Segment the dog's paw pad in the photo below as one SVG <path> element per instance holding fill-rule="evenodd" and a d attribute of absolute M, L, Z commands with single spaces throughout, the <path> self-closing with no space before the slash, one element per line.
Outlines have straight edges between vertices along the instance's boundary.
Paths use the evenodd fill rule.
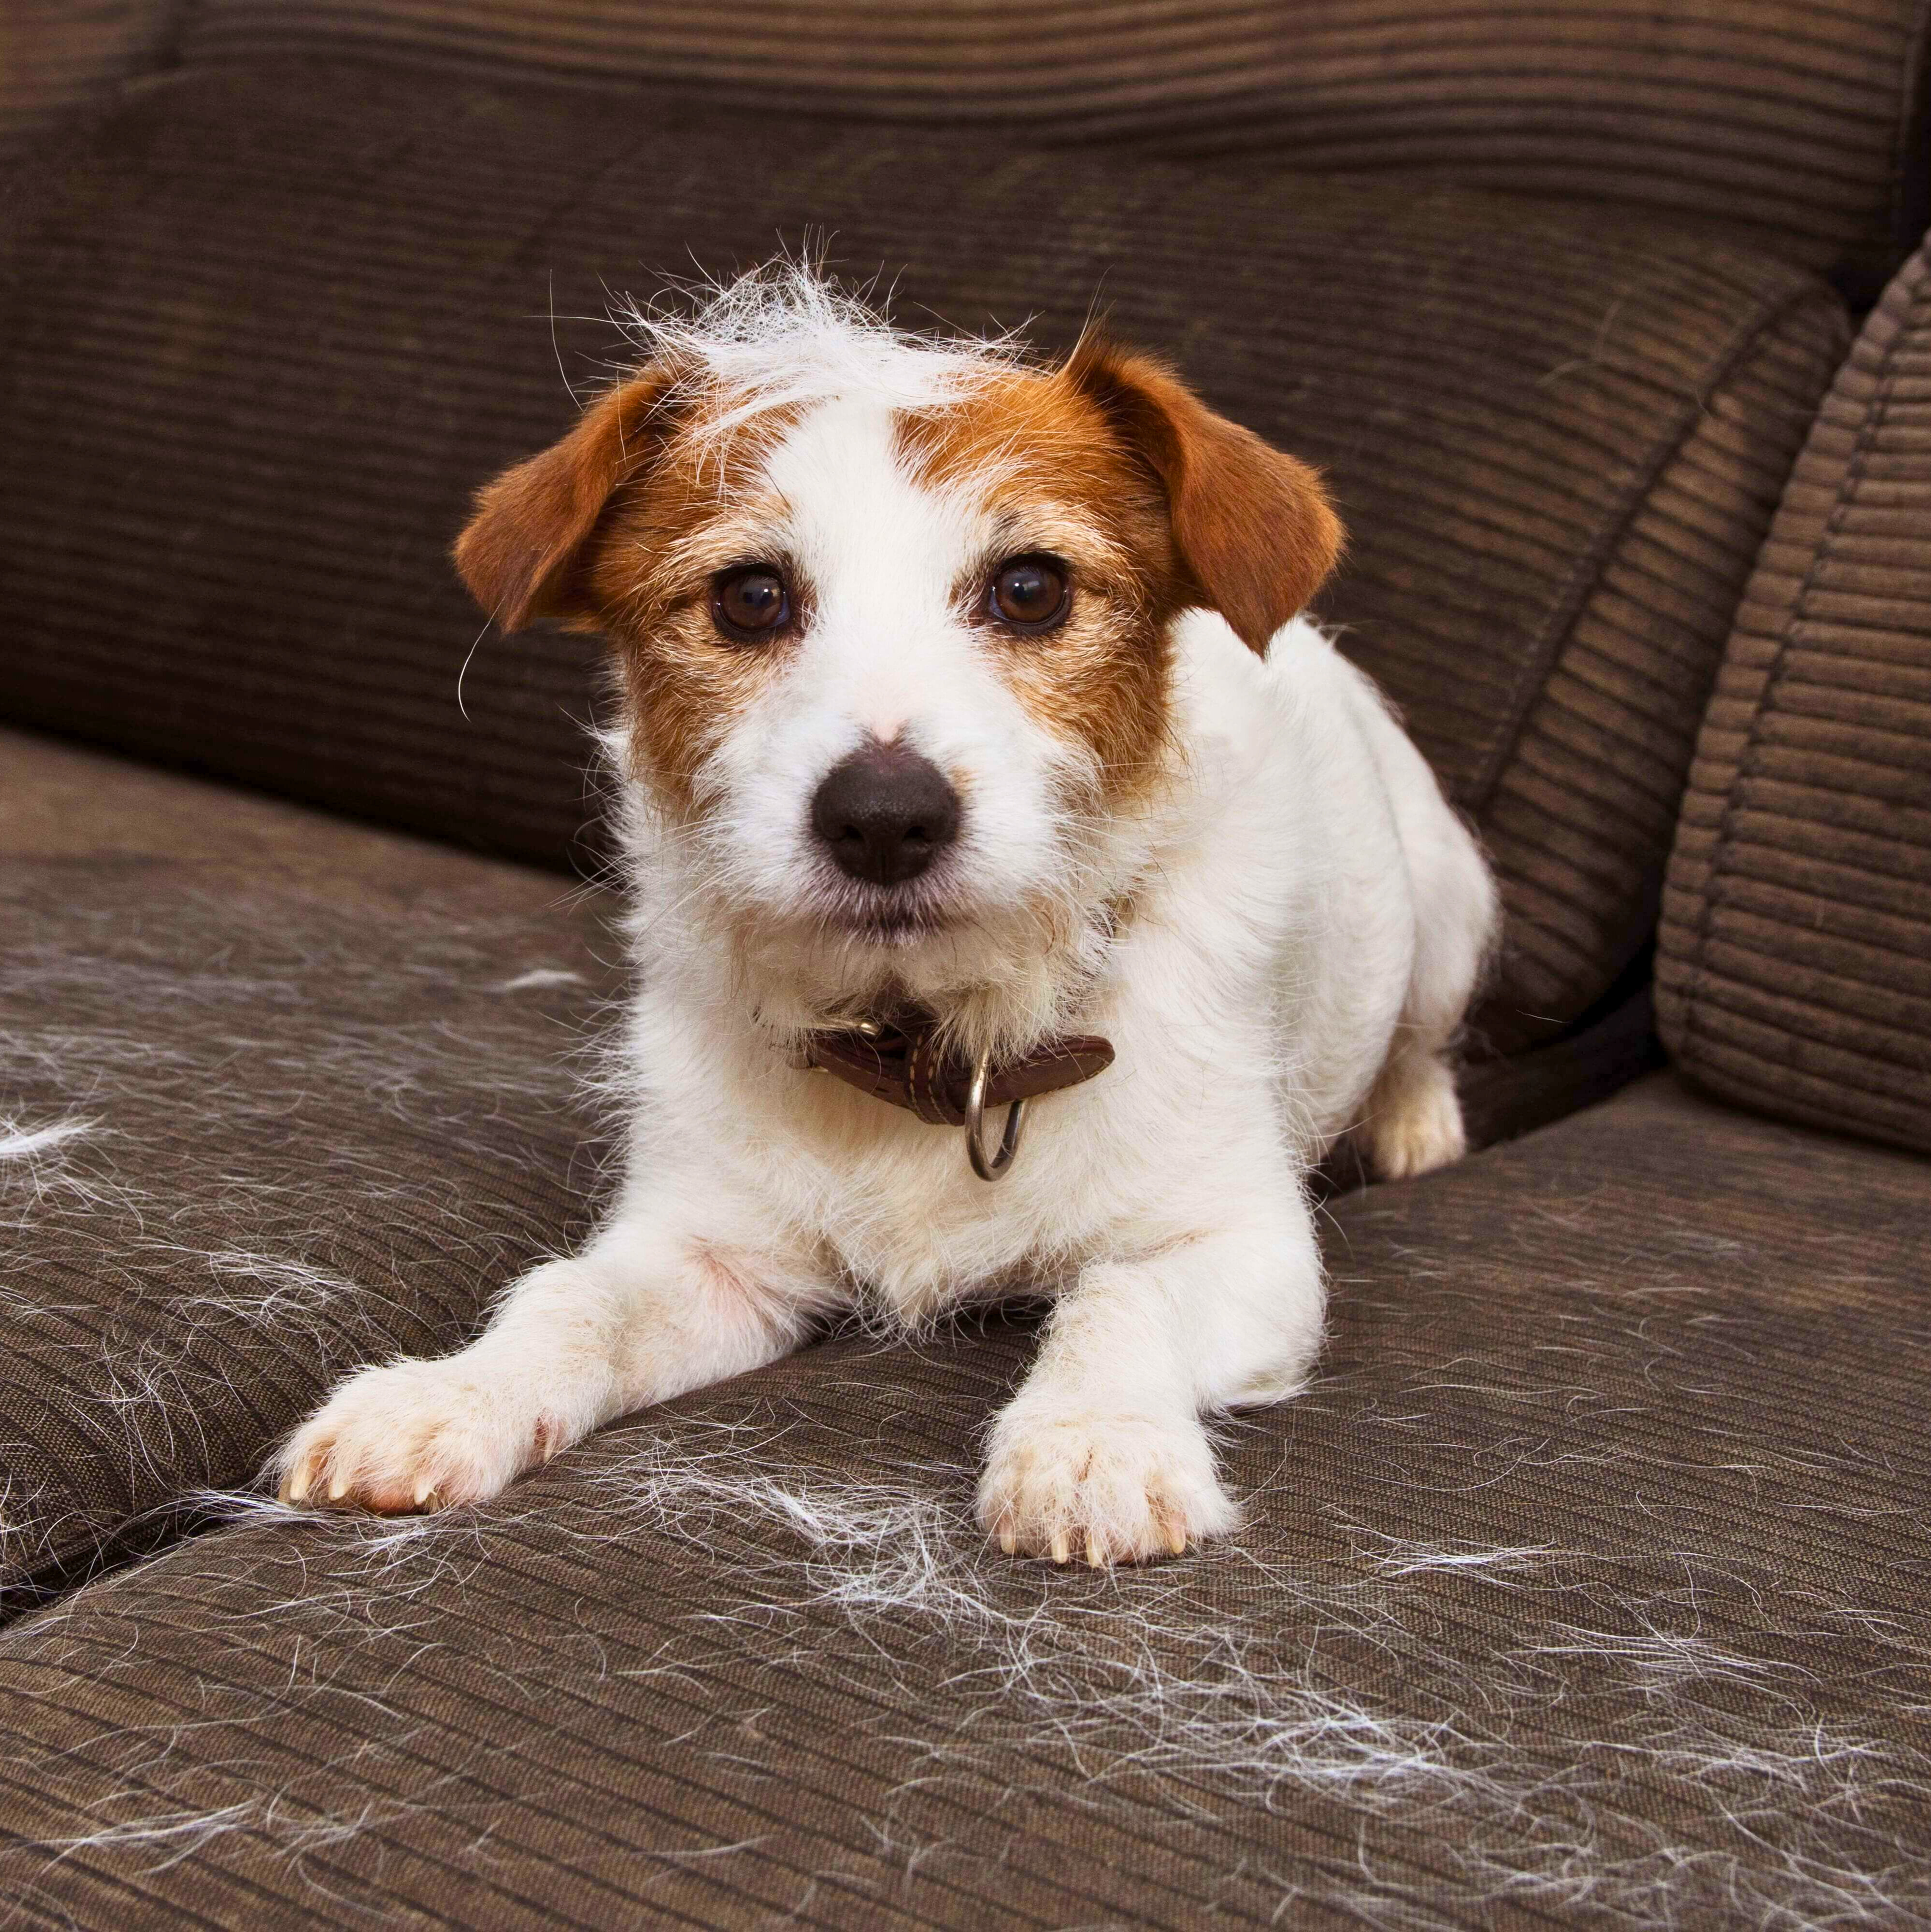
<path fill-rule="evenodd" d="M 996 1427 L 978 1496 L 979 1519 L 1007 1553 L 1045 1556 L 1061 1564 L 1079 1559 L 1096 1568 L 1174 1553 L 1234 1528 L 1238 1513 L 1218 1481 L 1206 1433 L 1194 1418 L 1027 1409 L 1014 1407 Z"/>
<path fill-rule="evenodd" d="M 560 1427 L 549 1418 L 526 1424 L 505 1390 L 480 1378 L 463 1357 L 401 1363 L 365 1370 L 343 1385 L 292 1438 L 282 1456 L 281 1499 L 286 1503 L 328 1508 L 358 1508 L 383 1514 L 408 1514 L 482 1501 L 496 1494 L 530 1462 L 545 1460 L 561 1444 Z"/>

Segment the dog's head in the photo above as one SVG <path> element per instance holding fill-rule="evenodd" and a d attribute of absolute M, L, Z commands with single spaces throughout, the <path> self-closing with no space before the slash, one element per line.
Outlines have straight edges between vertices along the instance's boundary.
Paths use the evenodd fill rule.
<path fill-rule="evenodd" d="M 945 1016 L 975 1043 L 1014 1048 L 1048 1030 L 1095 952 L 1129 879 L 1144 806 L 1170 770 L 1169 627 L 1183 608 L 1212 607 L 1257 652 L 1304 604 L 1335 560 L 1341 531 L 1313 471 L 1210 411 L 1162 364 L 1090 334 L 1062 366 L 1038 367 L 1005 345 L 903 336 L 812 277 L 749 278 L 692 320 L 648 320 L 652 358 L 592 405 L 569 436 L 486 488 L 455 556 L 482 606 L 507 628 L 539 619 L 604 633 L 615 648 L 626 695 L 628 772 L 693 914 L 722 927 L 761 1010 L 779 1025 L 819 1025 L 902 994 Z"/>

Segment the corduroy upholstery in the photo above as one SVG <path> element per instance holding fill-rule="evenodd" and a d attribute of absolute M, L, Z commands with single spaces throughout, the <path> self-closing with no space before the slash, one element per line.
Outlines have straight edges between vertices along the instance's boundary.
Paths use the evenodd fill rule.
<path fill-rule="evenodd" d="M 1027 143 L 1124 140 L 1158 152 L 1272 157 L 1306 170 L 1405 176 L 1612 204 L 1619 202 L 1751 230 L 1770 250 L 1877 286 L 1924 225 L 1926 0 L 1710 0 L 1641 8 L 1620 1 L 1330 0 L 1319 6 L 1236 0 L 1160 0 L 1126 7 L 1107 0 L 968 0 L 909 7 L 899 0 L 827 0 L 775 8 L 759 0 L 563 0 L 540 7 L 510 0 L 198 0 L 182 35 L 188 62 L 377 46 L 385 52 L 663 83 L 753 115 L 781 106 L 869 118 L 995 126 Z"/>
<path fill-rule="evenodd" d="M 0 1926 L 615 1925 L 1778 1928 L 1931 1922 L 1931 1616 L 1926 1610 L 1931 1162 L 1717 1106 L 1664 1075 L 1437 1176 L 1326 1199 L 1332 1331 L 1311 1390 L 1225 1432 L 1250 1521 L 1230 1545 L 1114 1576 L 999 1558 L 969 1520 L 979 1438 L 1032 1346 L 1022 1311 L 899 1346 L 852 1334 L 599 1434 L 487 1507 L 402 1524 L 293 1514 L 243 1493 L 272 1442 L 355 1361 L 461 1341 L 503 1280 L 583 1229 L 603 1152 L 570 1054 L 617 976 L 593 901 L 562 880 L 8 732 L 0 768 Z M 599 280 L 641 290 L 690 243 L 724 268 L 824 221 L 848 267 L 903 268 L 900 311 L 1071 333 L 1101 281 L 1123 331 L 1177 356 L 1221 406 L 1330 468 L 1356 532 L 1325 610 L 1389 688 L 1498 857 L 1512 924 L 1502 980 L 1462 1090 L 1479 1140 L 1599 1100 L 1650 1056 L 1644 946 L 1697 719 L 1772 505 L 1845 338 L 1809 262 L 1855 294 L 1921 215 L 1922 0 L 1671 0 L 1648 10 L 1339 0 L 1317 7 L 665 4 L 38 0 L 1 14 L 0 710 L 373 818 L 566 868 L 592 856 L 580 722 L 596 701 L 590 647 L 477 633 L 442 558 L 471 486 L 569 420 L 550 354 L 581 387 L 612 354 Z M 1895 290 L 1830 397 L 1737 625 L 1677 839 L 1658 994 L 1686 1070 L 1719 1094 L 1923 1148 L 1924 1064 L 1924 269 Z M 1027 142 L 1129 142 L 1189 163 L 1021 154 Z M 51 111 L 176 62 L 53 136 Z M 1394 187 L 1295 174 L 1317 156 Z"/>
<path fill-rule="evenodd" d="M 802 108 L 859 118 L 997 128 L 1029 144 L 1126 142 L 1147 152 L 1269 155 L 1306 170 L 1410 176 L 1656 211 L 1753 235 L 1772 252 L 1833 272 L 1848 290 L 1875 291 L 1926 219 L 1926 0 L 1704 0 L 1644 9 L 1609 0 L 1550 8 L 1530 0 L 1338 0 L 1317 8 L 1238 0 L 1164 0 L 1125 8 L 1112 0 L 815 1 L 777 9 L 759 0 L 89 0 L 86 6 L 17 0 L 0 16 L 0 141 L 44 124 L 62 109 L 162 66 L 365 50 L 485 70 L 547 71 L 608 85 L 668 84 L 747 113 Z"/>
<path fill-rule="evenodd" d="M 8 734 L 0 736 L 0 1586 L 5 1608 L 135 1543 L 172 1533 L 170 1508 L 193 1489 L 250 1482 L 272 1446 L 350 1366 L 399 1352 L 440 1352 L 468 1338 L 494 1289 L 587 1226 L 599 1156 L 593 1124 L 575 1097 L 584 1028 L 612 980 L 591 941 L 593 918 L 554 878 Z"/>
<path fill-rule="evenodd" d="M 1026 1326 L 998 1321 L 913 1349 L 846 1336 L 605 1432 L 486 1508 L 400 1527 L 277 1514 L 207 1534 L 0 1633 L 0 1884 L 20 1924 L 71 1927 L 392 1924 L 873 1927 L 1912 1925 L 1931 1912 L 1926 1497 L 1931 1167 L 1698 1102 L 1663 1075 L 1557 1126 L 1438 1176 L 1337 1203 L 1325 1241 L 1336 1276 L 1332 1339 L 1314 1390 L 1230 1432 L 1229 1467 L 1257 1502 L 1236 1547 L 1107 1578 L 1002 1558 L 966 1522 L 978 1434 L 1023 1364 Z"/>
<path fill-rule="evenodd" d="M 1668 877 L 1657 971 L 1659 1018 L 1677 1062 L 1715 1094 L 1790 1118 L 1931 1150 L 1931 249 L 1903 270 L 1867 323 L 1813 428 L 1743 605 L 1698 745 Z"/>
<path fill-rule="evenodd" d="M 277 1442 L 352 1367 L 398 1353 L 442 1353 L 478 1331 L 494 1294 L 536 1259 L 581 1239 L 598 1202 L 605 1125 L 578 1090 L 594 1073 L 600 1014 L 620 984 L 611 895 L 220 788 L 13 733 L 0 733 L 0 1616 L 180 1529 L 195 1491 L 249 1484 Z M 1574 1108 L 1652 1064 L 1641 1002 L 1572 1040 L 1467 1069 L 1466 1106 L 1477 1144 Z"/>
<path fill-rule="evenodd" d="M 899 311 L 973 327 L 1035 315 L 1043 343 L 1068 343 L 1101 291 L 1121 333 L 1174 355 L 1219 406 L 1328 470 L 1355 534 L 1350 565 L 1320 607 L 1387 689 L 1497 860 L 1508 910 L 1508 953 L 1479 1034 L 1501 1050 L 1562 1031 L 1599 1000 L 1647 938 L 1695 718 L 1778 490 L 1845 340 L 1840 310 L 1823 286 L 1765 258 L 1655 227 L 1454 194 L 1015 154 L 1003 137 L 934 137 L 801 121 L 743 128 L 688 108 L 357 68 L 300 66 L 208 73 L 154 86 L 50 160 L 16 197 L 11 285 L 0 299 L 0 393 L 14 459 L 0 474 L 0 598 L 19 643 L 0 662 L 0 704 L 17 718 L 520 856 L 564 863 L 585 820 L 581 721 L 593 706 L 593 649 L 576 640 L 485 638 L 444 556 L 474 487 L 569 422 L 565 377 L 593 383 L 620 348 L 602 316 L 611 287 L 642 289 L 699 237 L 704 260 L 725 269 L 821 226 L 851 268 L 899 274 Z"/>
<path fill-rule="evenodd" d="M 9 0 L 0 10 L 0 158 L 40 138 L 64 115 L 101 98 L 128 78 L 150 71 L 172 57 L 185 0 Z"/>

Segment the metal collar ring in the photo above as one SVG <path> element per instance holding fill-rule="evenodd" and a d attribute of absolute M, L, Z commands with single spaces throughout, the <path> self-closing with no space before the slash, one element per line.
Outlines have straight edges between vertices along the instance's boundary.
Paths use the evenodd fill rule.
<path fill-rule="evenodd" d="M 972 1169 L 980 1179 L 990 1183 L 1001 1178 L 1009 1171 L 1020 1144 L 1027 1101 L 1023 1099 L 1013 1101 L 1009 1108 L 998 1154 L 989 1160 L 984 1142 L 985 1100 L 990 1073 L 990 1054 L 989 1050 L 981 1052 L 975 1064 L 966 1106 L 964 1126 L 968 1155 Z"/>

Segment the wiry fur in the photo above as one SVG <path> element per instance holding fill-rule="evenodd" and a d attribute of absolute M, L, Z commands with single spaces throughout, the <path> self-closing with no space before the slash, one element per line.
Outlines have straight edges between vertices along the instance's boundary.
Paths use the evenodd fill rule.
<path fill-rule="evenodd" d="M 1135 1825 L 1144 1870 L 1179 1834 L 1207 1854 L 1237 1842 L 1216 1876 L 1230 1920 L 1445 1929 L 1523 1912 L 1616 1928 L 1917 1925 L 1931 1905 L 1931 1868 L 1908 1850 L 1931 1779 L 1906 1699 L 1873 1699 L 1864 1724 L 1832 1714 L 1830 1675 L 1797 1663 L 1824 1616 L 1875 1634 L 1899 1678 L 1923 1666 L 1924 1618 L 1848 1569 L 1827 1608 L 1790 1597 L 1784 1571 L 1656 1540 L 1639 1503 L 1611 1496 L 1652 1531 L 1638 1557 L 1551 1546 L 1404 1541 L 1335 1514 L 1240 1548 L 1233 1573 L 1196 1558 L 1131 1577 L 1043 1580 L 990 1561 L 957 1504 L 962 1471 L 948 1462 L 828 1470 L 784 1431 L 679 1418 L 659 1433 L 608 1438 L 560 1485 L 527 1490 L 492 1510 L 389 1522 L 349 1516 L 297 1527 L 257 1495 L 191 1498 L 229 1532 L 161 1561 L 181 1567 L 160 1612 L 97 1591 L 72 1596 L 16 1631 L 17 1664 L 62 1670 L 110 1720 L 61 1750 L 17 1739 L 8 1768 L 61 1799 L 62 1832 L 0 1845 L 0 1889 L 20 1918 L 59 1918 L 77 1885 L 131 1884 L 237 1845 L 296 1897 L 382 1918 L 411 1895 L 393 1840 L 460 1853 L 534 1808 L 580 1816 L 581 1776 L 528 1741 L 583 1704 L 655 1760 L 765 1792 L 813 1755 L 770 1712 L 793 1709 L 800 1678 L 890 1716 L 852 1817 L 873 1854 L 801 1836 L 824 1867 L 773 1858 L 770 1831 L 686 1845 L 647 1811 L 624 1808 L 625 1881 L 649 1900 L 650 1866 L 698 1859 L 788 1886 L 803 1916 L 821 1872 L 833 1896 L 918 1909 L 935 1851 L 941 1884 L 996 1885 L 987 1820 Z M 616 1540 L 649 1563 L 673 1557 L 689 1597 L 641 1616 L 620 1595 L 580 1594 L 569 1630 L 530 1611 L 497 1628 L 486 1576 L 506 1561 L 591 1574 Z M 427 1666 L 486 1691 L 497 1726 L 424 1744 L 417 1684 Z M 1357 1688 L 1350 1659 L 1367 1652 L 1398 1663 L 1399 1708 Z M 1294 1822 L 1332 1819 L 1350 1856 L 1296 1856 Z M 1719 1643 L 1704 1634 L 1707 1606 L 1756 1606 Z M 1578 1753 L 1559 1722 L 1579 1706 L 1591 1713 L 1593 1748 Z M 321 1747 L 290 1752 L 292 1724 Z"/>
<path fill-rule="evenodd" d="M 1303 619 L 1264 634 L 1332 561 L 1339 532 L 1311 472 L 1209 413 L 1156 363 L 1091 342 L 1060 369 L 1029 365 L 1014 347 L 899 336 L 806 274 L 736 284 L 697 318 L 637 315 L 654 356 L 561 444 L 490 486 L 458 556 L 485 607 L 596 625 L 609 634 L 627 683 L 628 721 L 614 736 L 638 985 L 624 1044 L 634 1111 L 628 1179 L 593 1240 L 517 1283 L 485 1336 L 459 1355 L 364 1371 L 287 1445 L 287 1493 L 401 1511 L 483 1497 L 612 1417 L 772 1360 L 824 1314 L 860 1300 L 908 1326 L 1021 1286 L 1058 1305 L 1034 1373 L 992 1430 L 979 1508 L 1006 1547 L 1106 1562 L 1158 1555 L 1233 1525 L 1200 1418 L 1293 1392 L 1318 1346 L 1323 1286 L 1302 1177 L 1329 1143 L 1351 1130 L 1387 1172 L 1416 1172 L 1461 1153 L 1461 1120 L 1443 1058 L 1492 942 L 1495 897 L 1479 854 L 1374 688 Z M 911 999 L 969 1050 L 1017 1054 L 1058 1029 L 1104 1034 L 1119 1055 L 1105 1078 L 1038 1103 L 1016 1174 L 995 1190 L 972 1176 L 958 1138 L 794 1064 L 803 1034 Z M 958 842 L 907 886 L 854 884 L 813 842 L 809 802 L 825 773 L 868 741 L 906 743 L 944 772 L 963 803 Z M 981 590 L 1002 557 L 1044 550 L 1065 560 L 1076 591 L 1070 616 L 1050 637 L 1016 637 L 987 622 Z M 800 614 L 793 634 L 749 650 L 719 638 L 708 604 L 714 574 L 754 559 L 782 565 Z"/>
<path fill-rule="evenodd" d="M 700 291 L 695 304 L 675 299 L 621 304 L 618 320 L 648 362 L 681 372 L 672 403 L 706 403 L 698 434 L 713 449 L 723 447 L 743 428 L 770 413 L 796 414 L 833 401 L 863 398 L 888 409 L 914 412 L 956 400 L 1025 360 L 1017 338 L 968 341 L 913 335 L 894 328 L 858 299 L 809 270 L 781 262 Z"/>

